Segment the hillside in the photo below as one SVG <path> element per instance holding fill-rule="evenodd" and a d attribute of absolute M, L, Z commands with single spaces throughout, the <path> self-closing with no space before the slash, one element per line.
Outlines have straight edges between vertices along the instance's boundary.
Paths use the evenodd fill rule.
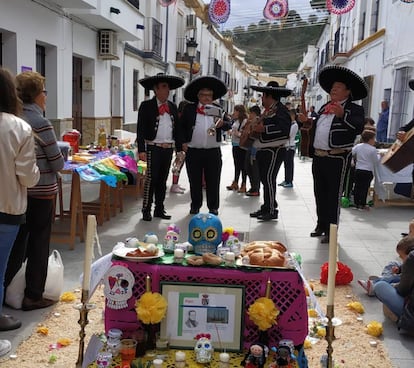
<path fill-rule="evenodd" d="M 264 72 L 273 75 L 285 75 L 296 70 L 303 58 L 303 53 L 306 52 L 308 45 L 314 45 L 317 41 L 327 20 L 327 13 L 323 11 L 317 11 L 306 20 L 303 20 L 296 11 L 290 11 L 287 17 L 283 20 L 271 23 L 266 20 L 263 20 L 256 24 L 251 24 L 246 27 L 239 26 L 230 31 L 226 30 L 222 34 L 228 37 L 232 37 L 234 44 L 246 52 L 246 63 L 257 65 L 262 67 Z"/>

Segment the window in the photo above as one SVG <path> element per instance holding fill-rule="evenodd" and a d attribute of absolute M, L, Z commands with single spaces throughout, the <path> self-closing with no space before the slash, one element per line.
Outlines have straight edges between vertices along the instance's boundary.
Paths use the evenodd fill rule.
<path fill-rule="evenodd" d="M 44 46 L 36 45 L 36 71 L 40 73 L 43 76 L 45 76 L 45 55 L 46 55 Z"/>
<path fill-rule="evenodd" d="M 372 6 L 371 19 L 370 30 L 370 34 L 372 34 L 378 31 L 378 27 L 379 9 L 379 0 L 374 0 Z"/>
<path fill-rule="evenodd" d="M 138 89 L 139 79 L 139 74 L 138 70 L 133 69 L 133 111 L 137 111 L 138 109 L 138 93 L 139 87 Z"/>
<path fill-rule="evenodd" d="M 408 86 L 408 82 L 412 73 L 413 69 L 408 67 L 403 67 L 395 71 L 394 87 L 391 111 L 390 124 L 388 131 L 388 137 L 395 139 L 395 135 L 399 128 L 404 125 L 409 121 L 408 108 L 408 102 L 410 91 Z"/>
<path fill-rule="evenodd" d="M 127 2 L 137 9 L 139 10 L 139 0 L 127 0 Z"/>

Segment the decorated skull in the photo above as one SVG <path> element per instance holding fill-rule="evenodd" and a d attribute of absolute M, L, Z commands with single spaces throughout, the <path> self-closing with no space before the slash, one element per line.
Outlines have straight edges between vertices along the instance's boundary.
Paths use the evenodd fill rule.
<path fill-rule="evenodd" d="M 194 349 L 196 357 L 196 362 L 199 363 L 208 363 L 211 361 L 214 351 L 210 338 L 210 334 L 201 334 L 196 336 L 197 341 Z"/>
<path fill-rule="evenodd" d="M 221 241 L 222 231 L 222 224 L 219 218 L 213 214 L 207 213 L 209 214 L 204 213 L 195 215 L 189 222 L 189 237 L 188 242 L 193 246 L 195 254 L 201 255 L 205 253 L 216 253 L 217 248 Z"/>
<path fill-rule="evenodd" d="M 179 239 L 179 235 L 180 231 L 178 227 L 174 224 L 168 226 L 166 236 L 165 234 L 163 248 L 165 253 L 173 253 L 176 245 Z"/>

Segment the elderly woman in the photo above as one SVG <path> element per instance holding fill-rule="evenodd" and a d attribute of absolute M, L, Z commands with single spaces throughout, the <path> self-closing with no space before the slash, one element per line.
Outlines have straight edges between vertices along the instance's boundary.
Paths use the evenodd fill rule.
<path fill-rule="evenodd" d="M 2 175 L 2 184 L 0 192 L 0 331 L 14 330 L 21 326 L 21 322 L 13 317 L 2 313 L 4 290 L 3 284 L 8 258 L 19 229 L 20 225 L 24 223 L 27 204 L 27 188 L 34 185 L 38 182 L 40 174 L 36 164 L 35 147 L 31 126 L 17 116 L 19 114 L 21 105 L 18 100 L 13 78 L 11 74 L 5 70 L 0 68 L 0 170 L 7 175 Z M 0 339 L 0 357 L 8 353 L 11 348 L 11 343 L 7 340 Z"/>
<path fill-rule="evenodd" d="M 22 309 L 26 311 L 47 307 L 55 303 L 54 301 L 43 298 L 44 288 L 47 274 L 49 249 L 55 199 L 58 190 L 57 179 L 57 173 L 64 167 L 64 159 L 58 146 L 53 126 L 43 115 L 46 108 L 47 91 L 45 89 L 45 78 L 37 72 L 24 72 L 16 76 L 17 88 L 20 97 L 23 102 L 23 117 L 31 126 L 36 136 L 36 152 L 37 164 L 41 173 L 39 183 L 28 190 L 28 205 L 26 215 L 26 224 L 21 226 L 11 253 L 6 274 L 5 285 L 8 285 L 21 266 L 22 262 L 27 258 L 25 295 L 22 304 Z"/>

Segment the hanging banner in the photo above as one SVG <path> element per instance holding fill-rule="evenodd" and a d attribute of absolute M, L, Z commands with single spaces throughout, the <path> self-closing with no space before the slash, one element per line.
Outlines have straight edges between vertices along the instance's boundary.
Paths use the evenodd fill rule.
<path fill-rule="evenodd" d="M 209 5 L 208 12 L 210 21 L 213 23 L 218 24 L 224 23 L 228 20 L 230 13 L 230 0 L 212 0 Z"/>
<path fill-rule="evenodd" d="M 335 14 L 339 15 L 344 14 L 348 12 L 353 8 L 355 4 L 355 0 L 327 0 L 326 5 L 329 12 Z"/>
<path fill-rule="evenodd" d="M 288 14 L 288 1 L 286 0 L 267 0 L 267 2 L 264 8 L 263 12 L 263 16 L 268 20 L 275 20 L 283 18 L 287 16 Z"/>
<path fill-rule="evenodd" d="M 401 2 L 406 3 L 414 3 L 414 0 L 401 0 Z"/>
<path fill-rule="evenodd" d="M 168 6 L 173 4 L 176 3 L 176 0 L 159 0 L 160 5 L 164 7 L 168 7 Z"/>

